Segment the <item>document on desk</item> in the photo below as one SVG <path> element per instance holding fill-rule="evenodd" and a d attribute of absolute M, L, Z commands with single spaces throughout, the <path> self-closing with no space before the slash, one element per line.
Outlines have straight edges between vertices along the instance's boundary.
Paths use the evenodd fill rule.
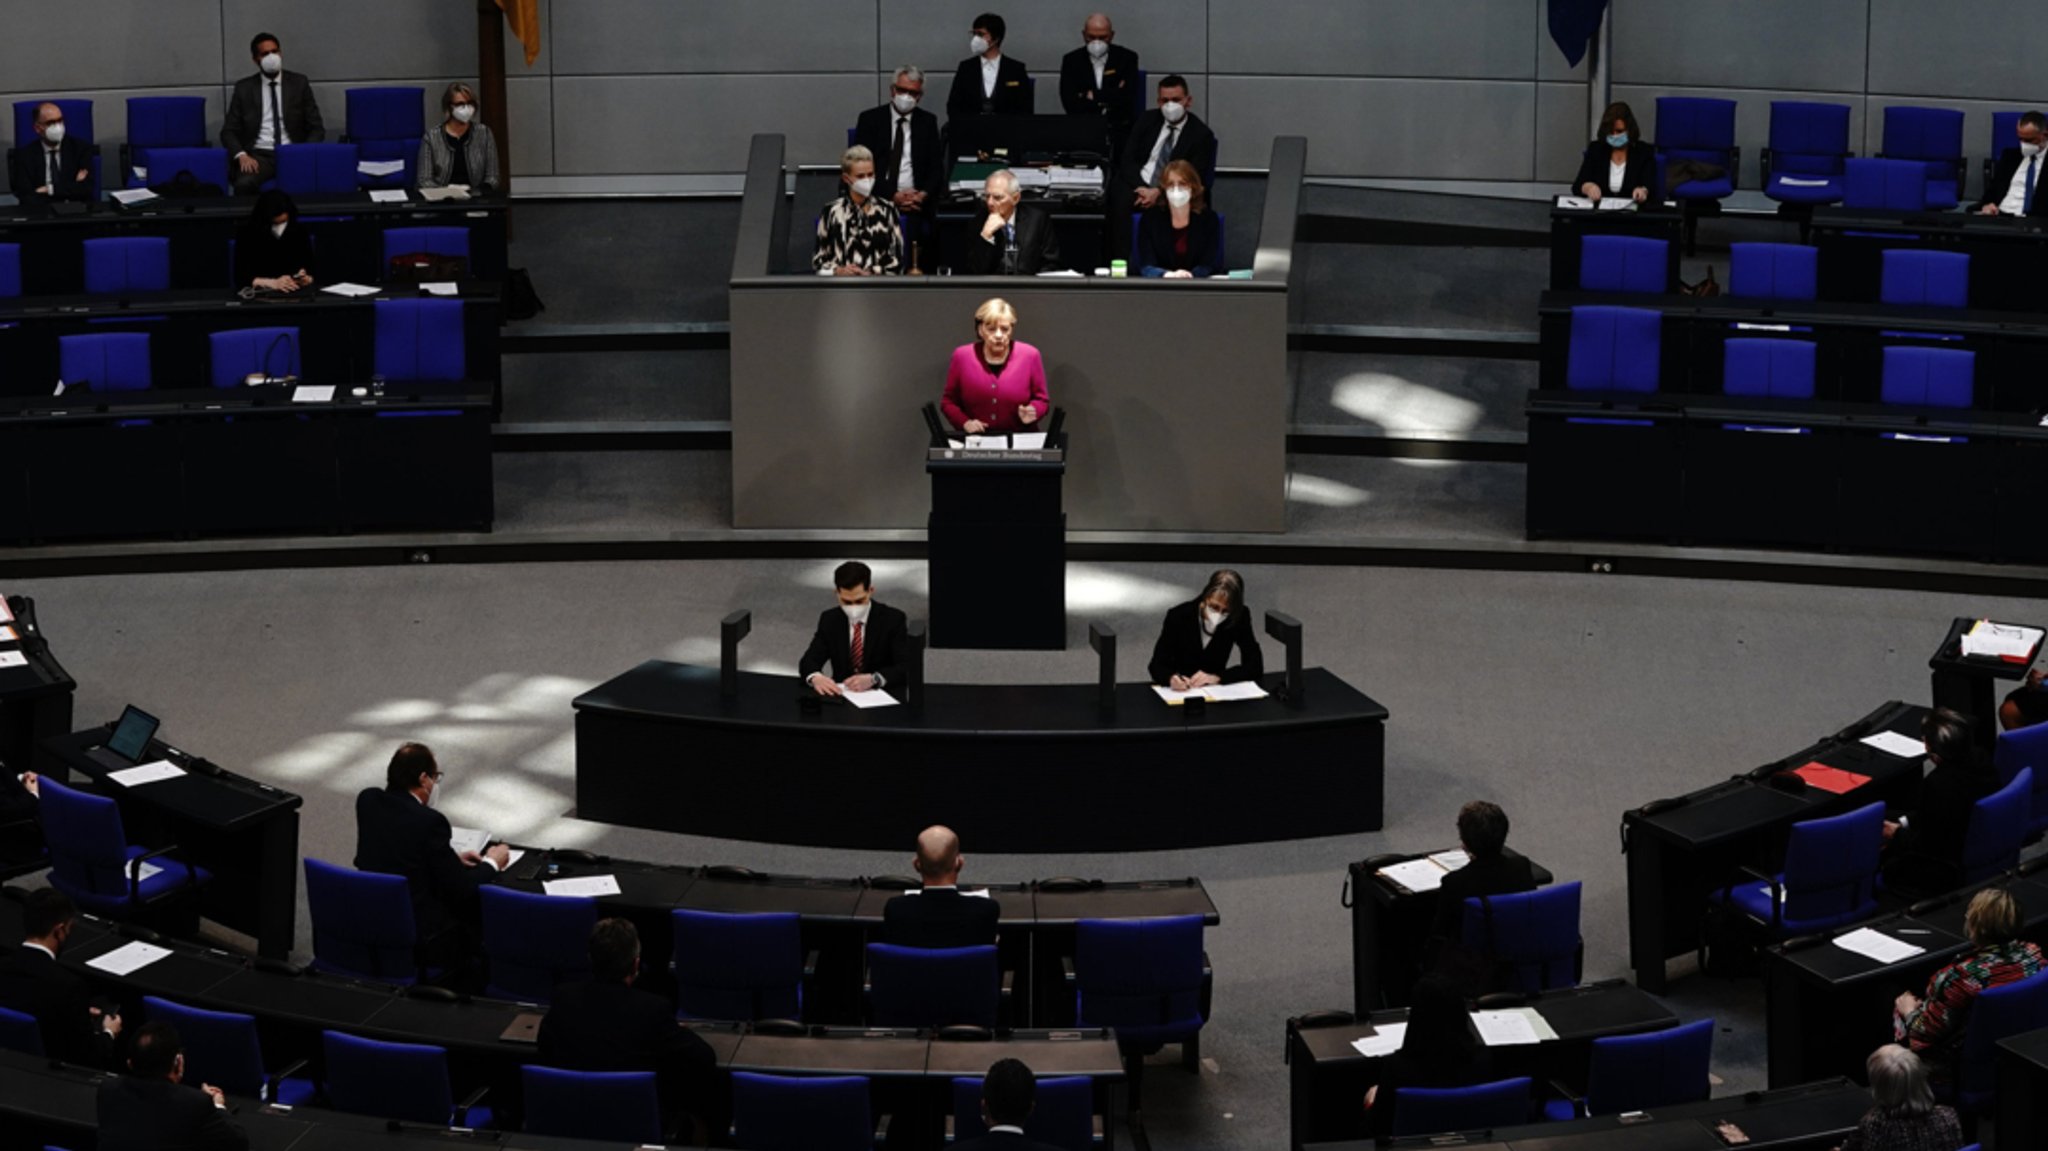
<path fill-rule="evenodd" d="M 1006 449 L 1010 446 L 1008 437 L 1001 435 L 989 435 L 969 434 L 964 441 L 964 447 L 968 450 L 997 450 Z"/>
<path fill-rule="evenodd" d="M 160 198 L 158 194 L 146 188 L 117 190 L 110 193 L 112 199 L 125 206 L 132 206 L 146 203 Z"/>
<path fill-rule="evenodd" d="M 1892 731 L 1883 731 L 1862 738 L 1860 742 L 1892 756 L 1911 759 L 1924 757 L 1927 752 L 1923 741 Z"/>
<path fill-rule="evenodd" d="M 1389 880 L 1414 893 L 1424 893 L 1437 890 L 1448 871 L 1429 857 L 1389 865 L 1378 870 L 1376 874 Z"/>
<path fill-rule="evenodd" d="M 164 958 L 172 953 L 169 949 L 137 940 L 86 962 L 87 966 L 120 977 L 126 976 Z"/>
<path fill-rule="evenodd" d="M 1375 1034 L 1353 1040 L 1351 1045 L 1360 1055 L 1370 1058 L 1389 1057 L 1401 1048 L 1407 1025 L 1405 1021 L 1375 1024 Z"/>
<path fill-rule="evenodd" d="M 1598 201 L 1596 207 L 1600 212 L 1629 210 L 1637 206 L 1632 198 L 1617 196 L 1607 196 Z"/>
<path fill-rule="evenodd" d="M 1184 691 L 1176 690 L 1165 686 L 1153 685 L 1152 690 L 1165 702 L 1176 707 L 1190 698 L 1205 698 L 1202 689 L 1195 689 Z"/>
<path fill-rule="evenodd" d="M 180 767 L 163 760 L 159 760 L 110 773 L 107 778 L 125 787 L 134 787 L 180 777 L 186 774 Z"/>
<path fill-rule="evenodd" d="M 1837 937 L 1832 941 L 1835 946 L 1888 965 L 1924 953 L 1924 948 L 1903 941 L 1870 928 L 1860 928 Z"/>
<path fill-rule="evenodd" d="M 1559 208 L 1577 210 L 1590 210 L 1594 208 L 1595 202 L 1585 197 L 1566 195 L 1560 195 L 1556 197 L 1555 206 Z"/>
<path fill-rule="evenodd" d="M 1962 636 L 1961 647 L 1963 656 L 1987 656 L 2012 661 L 2025 661 L 2044 637 L 2040 629 L 2016 625 L 2002 624 L 1987 620 L 1980 620 Z"/>
<path fill-rule="evenodd" d="M 0 641 L 17 642 L 20 637 L 15 628 L 11 626 L 0 625 Z"/>
<path fill-rule="evenodd" d="M 376 189 L 370 191 L 370 200 L 375 203 L 403 203 L 408 202 L 409 198 L 405 190 L 401 189 Z"/>
<path fill-rule="evenodd" d="M 450 847 L 458 854 L 482 852 L 492 839 L 486 830 L 463 827 L 451 827 Z"/>
<path fill-rule="evenodd" d="M 1056 269 L 1036 273 L 1037 278 L 1086 278 L 1083 272 L 1070 269 Z"/>
<path fill-rule="evenodd" d="M 1455 871 L 1470 863 L 1470 856 L 1463 849 L 1451 849 L 1446 851 L 1431 854 L 1428 859 L 1442 867 L 1447 871 Z"/>
<path fill-rule="evenodd" d="M 597 897 L 619 895 L 622 891 L 615 875 L 601 875 L 599 876 L 578 877 L 543 881 L 544 893 L 550 896 L 581 897 Z"/>
<path fill-rule="evenodd" d="M 875 689 L 867 691 L 853 691 L 842 688 L 841 694 L 843 698 L 857 708 L 865 709 L 895 706 L 900 703 L 884 689 Z"/>
<path fill-rule="evenodd" d="M 423 282 L 419 284 L 420 289 L 430 295 L 440 297 L 455 297 L 459 295 L 459 285 L 455 282 Z"/>
<path fill-rule="evenodd" d="M 1554 1030 L 1535 1009 L 1526 1007 L 1501 1010 L 1471 1012 L 1471 1019 L 1484 1044 L 1488 1047 L 1522 1045 L 1532 1045 L 1559 1038 Z"/>
<path fill-rule="evenodd" d="M 382 289 L 372 286 L 368 286 L 345 282 L 324 286 L 320 290 L 326 293 L 347 297 L 363 297 L 377 294 Z"/>
<path fill-rule="evenodd" d="M 0 668 L 24 666 L 27 664 L 27 658 L 25 654 L 19 651 L 0 651 Z M 10 639 L 15 638 L 11 635 L 6 637 Z M 0 629 L 10 631 L 12 629 Z"/>
<path fill-rule="evenodd" d="M 1204 697 L 1211 702 L 1221 702 L 1251 700 L 1266 698 L 1268 693 L 1255 682 L 1249 680 L 1236 683 L 1211 685 L 1202 690 Z"/>
<path fill-rule="evenodd" d="M 334 385 L 298 385 L 292 392 L 291 403 L 324 403 L 332 401 L 336 390 Z"/>

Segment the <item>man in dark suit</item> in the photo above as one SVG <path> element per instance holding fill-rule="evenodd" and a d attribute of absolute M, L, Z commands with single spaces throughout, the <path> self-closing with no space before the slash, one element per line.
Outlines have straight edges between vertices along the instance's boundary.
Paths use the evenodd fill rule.
<path fill-rule="evenodd" d="M 35 1017 L 40 1026 L 46 1055 L 70 1063 L 107 1069 L 117 1069 L 116 1048 L 122 1025 L 119 1014 L 93 1006 L 85 981 L 59 964 L 57 959 L 76 923 L 76 909 L 66 894 L 53 888 L 42 888 L 28 894 L 23 920 L 24 939 L 20 946 L 0 958 L 0 1006 Z"/>
<path fill-rule="evenodd" d="M 1922 731 L 1930 769 L 1922 781 L 1914 806 L 1884 823 L 1883 874 L 1886 888 L 1906 899 L 1922 898 L 1958 884 L 1970 820 L 1977 802 L 1997 789 L 2000 781 L 1975 746 L 1969 719 L 1950 709 L 1938 707 L 1923 718 Z"/>
<path fill-rule="evenodd" d="M 970 895 L 959 890 L 958 881 L 964 862 L 958 835 L 948 828 L 935 825 L 920 833 L 913 867 L 923 881 L 921 891 L 897 895 L 884 904 L 884 920 L 880 941 L 891 945 L 925 948 L 954 948 L 995 944 L 1001 911 L 997 900 L 985 892 Z"/>
<path fill-rule="evenodd" d="M 1138 91 L 1139 54 L 1114 43 L 1115 31 L 1107 14 L 1091 14 L 1083 24 L 1084 46 L 1069 52 L 1061 59 L 1060 92 L 1062 106 L 1067 115 L 1100 115 L 1106 122 L 1112 148 L 1120 148 L 1130 133 L 1143 92 Z"/>
<path fill-rule="evenodd" d="M 229 1118 L 224 1093 L 208 1084 L 196 1090 L 183 1085 L 184 1060 L 177 1032 L 169 1023 L 153 1022 L 139 1028 L 129 1062 L 130 1075 L 110 1077 L 100 1084 L 96 1104 L 99 1151 L 246 1151 L 250 1144 L 246 1134 Z"/>
<path fill-rule="evenodd" d="M 1471 860 L 1463 867 L 1445 875 L 1440 888 L 1437 908 L 1431 932 L 1432 940 L 1447 951 L 1454 951 L 1461 936 L 1465 899 L 1486 896 L 1523 893 L 1535 890 L 1535 876 L 1527 858 L 1504 852 L 1510 824 L 1502 808 L 1488 801 L 1472 801 L 1461 809 L 1456 821 L 1461 845 Z"/>
<path fill-rule="evenodd" d="M 1174 160 L 1187 160 L 1207 183 L 1216 165 L 1217 145 L 1213 132 L 1194 114 L 1192 97 L 1186 80 L 1178 74 L 1162 77 L 1157 86 L 1158 106 L 1139 117 L 1123 147 L 1107 200 L 1109 216 L 1107 229 L 1114 258 L 1130 258 L 1130 214 L 1152 208 L 1161 198 L 1160 180 L 1167 164 Z M 1209 189 L 1209 200 L 1214 203 L 1214 190 Z"/>
<path fill-rule="evenodd" d="M 1980 213 L 1990 215 L 2004 214 L 2026 216 L 2048 211 L 2048 200 L 2041 197 L 2048 189 L 2041 184 L 2041 169 L 2048 166 L 2048 155 L 2043 154 L 2048 147 L 2048 116 L 2037 110 L 2022 114 L 2017 124 L 2017 144 L 2001 153 L 1993 176 L 1976 207 Z"/>
<path fill-rule="evenodd" d="M 91 197 L 90 147 L 83 142 L 67 136 L 62 109 L 55 103 L 43 103 L 36 109 L 34 125 L 35 138 L 12 151 L 9 173 L 9 188 L 21 204 L 41 204 L 57 201 L 88 202 Z"/>
<path fill-rule="evenodd" d="M 677 1024 L 673 1003 L 633 986 L 640 971 L 641 942 L 633 924 L 626 919 L 608 918 L 596 923 L 590 938 L 591 979 L 560 988 L 537 1032 L 537 1054 L 544 1065 L 580 1071 L 655 1071 L 669 1127 L 675 1127 L 685 1114 L 692 1116 L 708 1131 L 725 1130 L 717 1102 L 714 1051 L 694 1032 Z"/>
<path fill-rule="evenodd" d="M 813 639 L 799 662 L 799 676 L 820 696 L 837 696 L 844 690 L 863 691 L 884 689 L 902 680 L 902 661 L 907 648 L 907 615 L 873 599 L 872 570 L 864 563 L 849 560 L 836 568 L 833 576 L 839 606 L 821 613 Z"/>
<path fill-rule="evenodd" d="M 251 52 L 259 72 L 236 82 L 226 111 L 220 138 L 231 159 L 234 189 L 237 194 L 252 194 L 275 175 L 275 151 L 280 145 L 323 142 L 325 136 L 323 123 L 308 77 L 283 69 L 279 38 L 269 33 L 260 33 L 251 41 Z"/>
<path fill-rule="evenodd" d="M 983 1080 L 981 1106 L 982 1117 L 988 1133 L 979 1138 L 955 1143 L 953 1151 L 1055 1151 L 1050 1145 L 1031 1139 L 1024 1134 L 1024 1126 L 1035 1105 L 1036 1079 L 1030 1068 L 1020 1060 L 1007 1057 L 991 1065 Z"/>
<path fill-rule="evenodd" d="M 450 843 L 452 830 L 448 819 L 429 805 L 443 775 L 429 747 L 409 741 L 397 750 L 388 766 L 386 787 L 366 789 L 357 798 L 358 843 L 354 863 L 358 870 L 404 876 L 408 880 L 419 941 L 431 965 L 464 963 L 471 956 L 479 912 L 477 892 L 509 864 L 509 850 L 502 844 L 492 844 L 481 854 L 456 852 Z"/>
<path fill-rule="evenodd" d="M 1062 267 L 1052 218 L 1038 208 L 1023 208 L 1018 180 L 1008 169 L 999 169 L 985 177 L 983 200 L 988 212 L 977 235 L 966 242 L 963 258 L 964 273 L 980 275 L 1032 275 Z"/>
<path fill-rule="evenodd" d="M 919 107 L 924 89 L 924 73 L 914 66 L 904 65 L 894 72 L 890 102 L 863 112 L 856 121 L 855 144 L 868 148 L 877 161 L 874 195 L 893 204 L 904 219 L 920 268 L 928 268 L 936 262 L 933 242 L 937 209 L 944 195 L 947 166 L 940 138 L 937 116 Z"/>
<path fill-rule="evenodd" d="M 985 115 L 1029 115 L 1035 112 L 1026 64 L 1001 53 L 1007 25 L 1000 15 L 985 12 L 974 19 L 970 44 L 970 56 L 960 63 L 946 103 L 949 123 Z"/>

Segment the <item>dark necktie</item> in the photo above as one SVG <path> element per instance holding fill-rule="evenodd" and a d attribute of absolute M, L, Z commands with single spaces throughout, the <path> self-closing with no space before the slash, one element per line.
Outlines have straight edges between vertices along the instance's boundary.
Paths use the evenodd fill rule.
<path fill-rule="evenodd" d="M 46 184 L 51 190 L 52 195 L 56 192 L 56 161 L 59 153 L 58 149 L 45 146 L 46 164 Z"/>
<path fill-rule="evenodd" d="M 2038 156 L 2029 157 L 2025 177 L 2025 186 L 2023 194 L 2022 214 L 2031 215 L 2035 192 L 2035 182 L 2036 166 L 2039 160 Z"/>
<path fill-rule="evenodd" d="M 273 148 L 282 146 L 285 142 L 285 132 L 281 112 L 278 81 L 272 79 L 269 83 L 270 93 L 270 107 L 273 127 L 272 140 Z"/>
<path fill-rule="evenodd" d="M 900 190 L 903 186 L 903 174 L 901 170 L 908 129 L 908 119 L 899 115 L 888 160 L 887 169 Z"/>
<path fill-rule="evenodd" d="M 863 670 L 864 652 L 864 621 L 855 623 L 851 647 L 851 655 L 854 674 L 860 674 Z"/>

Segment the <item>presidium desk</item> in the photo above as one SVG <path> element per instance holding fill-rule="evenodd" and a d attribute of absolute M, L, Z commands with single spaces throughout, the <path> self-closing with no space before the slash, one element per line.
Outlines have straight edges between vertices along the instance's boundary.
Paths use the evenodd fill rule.
<path fill-rule="evenodd" d="M 582 819 L 714 837 L 843 848 L 900 850 L 932 823 L 949 824 L 978 852 L 1046 853 L 1154 850 L 1358 833 L 1382 827 L 1386 709 L 1321 667 L 1303 671 L 1300 707 L 1280 698 L 1285 672 L 1264 677 L 1267 699 L 1210 704 L 1198 714 L 1165 704 L 1146 684 L 1115 685 L 1113 710 L 1104 710 L 1098 685 L 933 685 L 922 688 L 920 705 L 861 710 L 834 700 L 812 714 L 800 710 L 801 686 L 793 676 L 737 672 L 731 697 L 721 691 L 721 669 L 650 660 L 576 698 L 576 815 Z"/>
<path fill-rule="evenodd" d="M 1051 402 L 1066 410 L 1070 446 L 1064 492 L 1069 529 L 1077 531 L 1284 532 L 1288 388 L 1286 344 L 1290 305 L 1298 305 L 1292 249 L 1307 149 L 1298 136 L 1275 139 L 1251 279 L 1166 280 L 973 276 L 821 277 L 785 268 L 792 210 L 806 233 L 821 204 L 788 202 L 783 136 L 753 137 L 730 285 L 733 524 L 740 528 L 924 529 L 930 507 L 923 469 L 928 435 L 919 408 L 942 395 L 952 349 L 973 339 L 975 309 L 989 297 L 1005 297 L 1018 312 L 1017 338 L 1042 352 Z M 1087 273 L 1098 260 L 1075 257 Z"/>

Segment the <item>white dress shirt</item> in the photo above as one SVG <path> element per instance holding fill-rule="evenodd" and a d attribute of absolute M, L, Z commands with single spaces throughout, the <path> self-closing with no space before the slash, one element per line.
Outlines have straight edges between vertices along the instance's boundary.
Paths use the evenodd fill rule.
<path fill-rule="evenodd" d="M 984 57 L 981 62 L 982 76 L 982 84 L 985 98 L 992 99 L 997 86 L 1001 57 L 999 53 L 994 59 Z"/>
<path fill-rule="evenodd" d="M 1999 205 L 2000 213 L 2010 215 L 2024 215 L 2024 207 L 2026 198 L 2029 158 L 2022 156 L 2006 195 Z M 2041 169 L 2048 166 L 2048 151 L 2031 158 L 2034 169 L 2033 177 L 2036 188 L 2036 197 L 2040 196 L 2039 185 Z"/>
<path fill-rule="evenodd" d="M 1607 190 L 1611 193 L 1620 193 L 1624 191 L 1626 180 L 1626 162 L 1618 163 L 1610 162 L 1610 172 Z"/>
<path fill-rule="evenodd" d="M 281 77 L 271 77 L 265 76 L 259 88 L 259 99 L 261 106 L 261 124 L 254 150 L 268 151 L 293 142 L 284 126 L 273 116 L 272 91 L 276 91 L 277 109 L 281 112 L 283 99 L 281 87 Z"/>
<path fill-rule="evenodd" d="M 1091 58 L 1096 90 L 1099 94 L 1104 82 L 1107 55 L 1100 59 Z"/>
<path fill-rule="evenodd" d="M 1147 186 L 1153 185 L 1160 172 L 1171 157 L 1172 151 L 1177 145 L 1177 133 L 1186 122 L 1185 117 L 1181 124 L 1164 124 L 1163 119 L 1161 132 L 1152 144 L 1147 162 L 1141 171 L 1141 182 Z"/>

